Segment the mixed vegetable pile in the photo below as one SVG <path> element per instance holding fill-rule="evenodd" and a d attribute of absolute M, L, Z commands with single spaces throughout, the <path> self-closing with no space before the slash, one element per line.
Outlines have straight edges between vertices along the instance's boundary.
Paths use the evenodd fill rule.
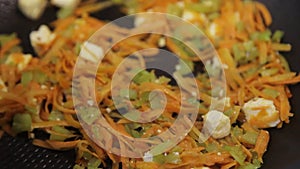
<path fill-rule="evenodd" d="M 0 35 L 0 136 L 5 132 L 12 135 L 27 131 L 34 145 L 57 150 L 77 149 L 75 169 L 86 168 L 90 169 L 107 167 L 111 164 L 112 168 L 138 168 L 142 169 L 163 168 L 192 168 L 251 169 L 260 168 L 263 162 L 263 156 L 267 148 L 270 137 L 267 128 L 275 127 L 280 128 L 293 116 L 289 101 L 292 95 L 287 85 L 299 83 L 300 76 L 291 71 L 285 58 L 279 52 L 291 51 L 291 45 L 280 43 L 284 33 L 279 30 L 272 33 L 268 28 L 272 21 L 271 15 L 264 5 L 258 2 L 249 0 L 151 0 L 147 1 L 137 0 L 114 1 L 110 2 L 79 1 L 74 5 L 65 6 L 59 11 L 57 20 L 47 26 L 42 24 L 38 30 L 30 33 L 30 40 L 36 54 L 23 54 L 17 34 Z M 116 108 L 129 112 L 128 105 L 119 105 L 111 99 L 111 86 L 112 76 L 122 60 L 136 51 L 149 48 L 165 48 L 178 55 L 185 63 L 179 62 L 176 67 L 176 76 L 181 78 L 183 83 L 189 83 L 189 74 L 194 74 L 198 86 L 199 98 L 185 101 L 198 107 L 198 117 L 192 129 L 181 142 L 167 152 L 154 156 L 146 153 L 144 158 L 133 158 L 121 157 L 104 150 L 88 137 L 78 120 L 73 102 L 72 87 L 73 71 L 82 46 L 89 50 L 98 51 L 97 55 L 103 50 L 88 40 L 93 33 L 105 25 L 106 23 L 90 16 L 89 14 L 112 4 L 119 4 L 127 14 L 142 12 L 161 12 L 175 15 L 195 25 L 205 33 L 216 49 L 223 66 L 227 82 L 224 111 L 210 110 L 211 101 L 225 93 L 220 92 L 213 93 L 210 79 L 207 72 L 215 68 L 214 59 L 207 58 L 210 64 L 198 71 L 197 65 L 202 64 L 187 47 L 174 39 L 156 34 L 147 34 L 137 35 L 118 43 L 107 53 L 98 69 L 95 84 L 97 106 L 109 124 L 120 133 L 135 138 L 146 138 L 157 135 L 167 130 L 176 119 L 180 110 L 181 91 L 170 77 L 156 74 L 156 70 L 145 70 L 138 73 L 128 89 L 121 90 L 117 99 L 128 99 L 135 108 L 141 111 L 154 107 L 159 107 L 161 97 L 150 94 L 152 90 L 161 89 L 165 94 L 167 103 L 163 113 L 154 121 L 147 123 L 138 123 L 124 118 L 124 112 L 118 112 Z M 97 124 L 95 108 L 81 110 L 80 117 L 85 124 Z M 205 143 L 199 140 L 204 127 L 215 123 L 219 124 Z M 108 39 L 131 31 L 129 29 L 116 26 L 107 33 Z M 147 18 L 138 15 L 135 19 L 135 25 L 147 25 Z M 133 60 L 143 65 L 147 62 L 145 58 L 156 54 L 145 54 Z M 83 86 L 88 83 L 87 78 L 90 74 L 82 74 L 79 81 Z M 48 134 L 46 138 L 37 138 L 35 131 L 42 131 Z M 94 62 L 94 58 L 87 56 L 83 58 L 87 64 Z M 101 131 L 91 130 L 93 135 L 102 135 Z M 117 138 L 109 138 L 108 143 L 118 142 Z M 26 16 L 36 19 L 38 15 L 33 16 L 24 12 Z M 219 123 L 214 117 L 220 116 Z M 135 114 L 134 119 L 141 114 Z"/>

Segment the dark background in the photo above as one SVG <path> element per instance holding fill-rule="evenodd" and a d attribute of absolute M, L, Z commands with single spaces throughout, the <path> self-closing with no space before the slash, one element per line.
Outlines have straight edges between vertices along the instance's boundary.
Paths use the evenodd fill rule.
<path fill-rule="evenodd" d="M 72 168 L 76 154 L 73 150 L 64 152 L 60 152 L 42 149 L 34 146 L 23 135 L 15 138 L 5 135 L 0 141 L 0 169 L 16 169 L 20 168 L 27 169 L 43 169 L 54 168 L 59 169 Z M 289 125 L 285 125 L 282 129 L 273 129 L 269 130 L 271 134 L 271 139 L 269 147 L 264 159 L 263 169 L 300 169 L 300 85 L 294 85 L 290 87 L 294 96 L 291 100 L 292 110 L 295 114 Z M 273 31 L 277 29 L 285 31 L 284 42 L 292 43 L 293 47 L 292 52 L 284 53 L 293 71 L 300 72 L 300 0 L 259 0 L 266 5 L 271 12 L 273 17 L 273 23 L 271 27 Z M 0 0 L 0 34 L 7 33 L 17 32 L 22 41 L 22 45 L 25 53 L 32 53 L 33 51 L 30 45 L 28 36 L 30 32 L 38 28 L 39 25 L 46 24 L 55 19 L 55 8 L 48 8 L 42 18 L 37 21 L 32 21 L 27 19 L 17 10 L 16 3 L 17 0 Z M 115 19 L 123 15 L 114 7 L 95 14 L 98 18 L 108 20 Z"/>

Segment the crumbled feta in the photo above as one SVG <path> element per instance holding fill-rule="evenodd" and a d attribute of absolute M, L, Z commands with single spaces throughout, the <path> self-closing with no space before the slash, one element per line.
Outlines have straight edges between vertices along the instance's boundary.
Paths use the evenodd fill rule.
<path fill-rule="evenodd" d="M 153 162 L 153 156 L 150 152 L 146 152 L 143 157 L 144 162 Z"/>
<path fill-rule="evenodd" d="M 176 5 L 182 8 L 185 6 L 185 3 L 181 1 L 180 1 L 176 3 Z"/>
<path fill-rule="evenodd" d="M 53 33 L 51 31 L 46 25 L 41 25 L 37 31 L 34 31 L 30 33 L 30 40 L 31 44 L 36 51 L 38 52 L 40 47 L 44 45 L 48 45 L 49 44 L 55 39 L 56 35 Z"/>
<path fill-rule="evenodd" d="M 232 98 L 228 97 L 223 98 L 225 99 L 225 106 L 230 107 L 231 106 L 230 101 L 231 103 L 231 99 Z M 221 91 L 223 91 L 222 89 Z"/>
<path fill-rule="evenodd" d="M 165 37 L 161 37 L 158 42 L 158 46 L 161 47 L 165 47 L 166 45 L 166 41 Z"/>
<path fill-rule="evenodd" d="M 18 2 L 18 6 L 21 11 L 24 15 L 30 19 L 35 20 L 40 18 L 40 17 L 43 13 L 47 5 L 47 0 L 19 0 Z"/>
<path fill-rule="evenodd" d="M 26 68 L 30 61 L 31 61 L 32 57 L 32 55 L 30 54 L 23 54 L 19 53 L 15 53 L 10 55 L 9 55 L 6 61 L 5 60 L 5 64 L 12 65 L 16 65 L 19 71 L 21 71 Z"/>
<path fill-rule="evenodd" d="M 51 0 L 51 4 L 61 8 L 74 8 L 79 5 L 79 4 L 81 0 Z"/>
<path fill-rule="evenodd" d="M 255 98 L 245 103 L 242 109 L 244 111 L 246 118 L 246 119 L 250 125 L 260 128 L 264 128 L 273 127 L 277 126 L 280 122 L 279 116 L 279 112 L 277 111 L 275 106 L 272 100 L 268 100 L 263 98 Z"/>
<path fill-rule="evenodd" d="M 216 37 L 217 31 L 217 24 L 216 23 L 212 23 L 209 27 L 208 31 L 210 36 L 215 37 Z"/>
<path fill-rule="evenodd" d="M 198 15 L 196 13 L 188 10 L 184 10 L 182 15 L 182 19 L 186 21 L 191 21 L 195 19 L 196 19 L 196 15 Z"/>
<path fill-rule="evenodd" d="M 111 113 L 112 110 L 111 109 L 107 107 L 106 110 L 107 113 Z"/>
<path fill-rule="evenodd" d="M 143 24 L 145 21 L 146 20 L 145 17 L 141 16 L 136 16 L 134 22 L 134 26 L 137 27 Z"/>
<path fill-rule="evenodd" d="M 101 59 L 104 57 L 104 53 L 102 48 L 99 46 L 90 42 L 87 42 L 86 40 L 82 46 L 82 48 L 80 52 L 80 56 L 85 59 L 90 61 L 96 63 Z"/>
<path fill-rule="evenodd" d="M 222 138 L 228 136 L 230 133 L 231 126 L 229 117 L 228 117 L 221 112 L 216 110 L 210 110 L 204 117 L 204 124 L 203 129 L 204 127 L 204 131 L 208 131 L 211 136 L 216 139 Z"/>

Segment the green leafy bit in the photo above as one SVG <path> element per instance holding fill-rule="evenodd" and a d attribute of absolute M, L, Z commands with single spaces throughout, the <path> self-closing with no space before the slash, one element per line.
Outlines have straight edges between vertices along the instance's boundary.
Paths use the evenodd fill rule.
<path fill-rule="evenodd" d="M 156 78 L 154 72 L 149 72 L 145 70 L 140 71 L 133 79 L 133 82 L 137 84 L 141 84 L 145 82 L 153 82 L 155 79 Z"/>

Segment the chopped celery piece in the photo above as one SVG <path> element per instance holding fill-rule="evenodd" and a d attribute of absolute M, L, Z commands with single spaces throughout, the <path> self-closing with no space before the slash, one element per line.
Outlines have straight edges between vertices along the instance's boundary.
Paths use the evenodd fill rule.
<path fill-rule="evenodd" d="M 272 37 L 273 42 L 275 42 L 279 43 L 284 35 L 284 32 L 279 30 L 276 30 Z"/>
<path fill-rule="evenodd" d="M 265 69 L 260 72 L 260 75 L 263 77 L 275 75 L 279 70 L 280 69 L 275 68 L 271 68 L 269 69 Z"/>
<path fill-rule="evenodd" d="M 208 19 L 213 20 L 217 18 L 219 18 L 220 14 L 219 12 L 215 12 L 213 13 L 212 13 L 208 15 Z"/>
<path fill-rule="evenodd" d="M 33 73 L 33 80 L 41 84 L 45 83 L 47 79 L 47 75 L 43 72 L 38 70 L 35 70 Z"/>
<path fill-rule="evenodd" d="M 22 113 L 24 114 L 15 114 L 13 118 L 12 129 L 15 133 L 20 133 L 25 131 L 29 131 L 31 130 L 31 126 L 32 120 L 30 114 L 26 113 Z"/>
<path fill-rule="evenodd" d="M 239 61 L 240 60 L 245 56 L 244 52 L 241 48 L 239 44 L 234 44 L 232 48 L 235 61 Z"/>
<path fill-rule="evenodd" d="M 56 110 L 52 110 L 48 118 L 50 122 L 51 121 L 59 121 L 64 119 L 64 116 L 60 111 Z"/>
<path fill-rule="evenodd" d="M 192 61 L 184 60 L 180 60 L 178 65 L 176 65 L 176 70 L 182 75 L 186 75 L 192 73 L 192 72 L 194 69 L 194 65 Z"/>
<path fill-rule="evenodd" d="M 227 110 L 224 112 L 224 116 L 225 115 L 229 117 L 231 117 L 235 110 L 232 108 Z"/>
<path fill-rule="evenodd" d="M 140 99 L 142 103 L 144 103 L 149 101 L 149 98 L 150 92 L 146 91 L 148 92 L 144 92 L 140 95 Z"/>
<path fill-rule="evenodd" d="M 241 146 L 240 145 L 230 146 L 225 145 L 224 148 L 224 150 L 228 151 L 231 155 L 240 165 L 244 165 L 244 162 L 247 156 L 244 152 Z"/>
<path fill-rule="evenodd" d="M 99 169 L 100 164 L 101 166 L 101 161 L 98 159 L 94 157 L 92 157 L 88 162 L 88 164 L 87 169 Z"/>
<path fill-rule="evenodd" d="M 167 8 L 167 13 L 178 16 L 180 17 L 182 14 L 182 9 L 176 4 L 169 4 Z"/>
<path fill-rule="evenodd" d="M 251 51 L 255 46 L 254 42 L 252 41 L 248 41 L 243 43 L 243 47 L 244 47 L 246 51 Z"/>
<path fill-rule="evenodd" d="M 241 142 L 247 143 L 250 144 L 255 145 L 258 135 L 258 134 L 257 132 L 253 132 L 249 131 L 247 132 L 243 135 L 240 137 Z"/>
<path fill-rule="evenodd" d="M 236 27 L 238 32 L 240 32 L 244 31 L 245 27 L 244 23 L 242 21 L 238 21 L 240 22 L 237 22 Z"/>
<path fill-rule="evenodd" d="M 33 73 L 30 71 L 25 71 L 27 72 L 23 72 L 21 78 L 21 84 L 24 86 L 26 86 L 32 81 L 33 77 Z"/>
<path fill-rule="evenodd" d="M 255 32 L 250 35 L 252 41 L 253 40 L 258 40 L 265 41 L 269 41 L 271 40 L 271 36 L 272 34 L 270 30 L 267 30 L 263 32 Z"/>
<path fill-rule="evenodd" d="M 77 164 L 73 166 L 73 169 L 85 169 L 85 167 L 83 166 L 81 166 Z"/>
<path fill-rule="evenodd" d="M 171 152 L 171 153 L 164 155 L 165 154 L 160 154 L 153 157 L 153 161 L 159 164 L 164 164 L 168 163 L 173 164 L 177 164 L 181 162 L 181 161 L 180 157 L 179 152 Z"/>
<path fill-rule="evenodd" d="M 178 152 L 172 152 L 174 153 L 170 153 L 166 156 L 165 157 L 165 163 L 177 164 L 181 162 L 181 160 Z"/>
<path fill-rule="evenodd" d="M 81 42 L 77 42 L 75 46 L 74 51 L 77 55 L 79 55 L 81 48 L 82 43 Z"/>
<path fill-rule="evenodd" d="M 217 144 L 215 143 L 208 143 L 206 146 L 206 151 L 209 152 L 218 152 L 219 150 L 219 148 Z"/>
<path fill-rule="evenodd" d="M 73 133 L 63 127 L 59 126 L 54 126 L 53 128 L 52 126 L 52 130 L 58 133 L 64 134 L 66 135 L 70 135 Z M 50 135 L 50 140 L 63 141 L 68 138 L 70 137 L 68 137 L 59 135 L 53 134 Z"/>
<path fill-rule="evenodd" d="M 59 11 L 57 13 L 57 17 L 60 19 L 66 18 L 67 17 L 71 15 L 72 15 L 72 14 L 74 10 L 73 8 L 65 8 L 67 7 L 59 9 Z"/>
<path fill-rule="evenodd" d="M 99 118 L 100 115 L 98 114 L 99 112 L 98 113 L 98 108 L 94 107 L 81 107 L 79 110 L 79 114 L 82 120 L 89 125 L 90 125 Z"/>
<path fill-rule="evenodd" d="M 288 63 L 284 56 L 280 55 L 279 54 L 279 59 L 282 65 L 285 69 L 286 71 L 290 72 L 290 68 Z"/>
<path fill-rule="evenodd" d="M 256 67 L 254 67 L 249 69 L 242 74 L 244 74 L 244 78 L 245 76 L 246 78 L 255 74 L 256 72 L 257 74 L 258 68 Z"/>
<path fill-rule="evenodd" d="M 186 8 L 190 10 L 192 10 L 196 12 L 203 13 L 210 13 L 217 12 L 219 10 L 220 6 L 220 0 L 205 0 L 199 3 L 192 3 L 186 4 Z"/>
<path fill-rule="evenodd" d="M 137 92 L 135 90 L 131 89 L 121 89 L 120 91 L 120 95 L 121 97 L 129 99 L 134 100 L 137 98 Z"/>
<path fill-rule="evenodd" d="M 1 34 L 0 37 L 0 45 L 3 46 L 3 45 L 17 37 L 18 36 L 14 33 L 10 34 Z"/>
<path fill-rule="evenodd" d="M 129 120 L 136 121 L 140 118 L 141 114 L 140 112 L 136 110 L 132 110 L 132 111 L 127 112 L 122 115 L 127 118 Z"/>
<path fill-rule="evenodd" d="M 281 93 L 276 90 L 268 88 L 265 88 L 265 90 L 264 88 L 262 92 L 267 95 L 273 98 L 275 98 L 279 96 L 280 94 Z"/>
<path fill-rule="evenodd" d="M 149 100 L 151 109 L 155 110 L 156 109 L 160 109 L 164 108 L 164 103 L 165 99 L 163 94 L 159 92 L 151 92 L 149 95 Z"/>
<path fill-rule="evenodd" d="M 137 84 L 140 84 L 146 82 L 151 82 L 155 80 L 155 78 L 156 78 L 154 73 L 153 72 L 149 72 L 145 70 L 140 71 L 133 79 L 133 82 Z"/>
<path fill-rule="evenodd" d="M 171 80 L 171 79 L 164 76 L 160 76 L 155 82 L 159 83 L 160 84 L 168 84 Z"/>
<path fill-rule="evenodd" d="M 257 169 L 261 167 L 250 163 L 246 163 L 246 164 L 238 167 L 237 169 Z"/>
<path fill-rule="evenodd" d="M 162 151 L 164 152 L 171 148 L 174 143 L 175 142 L 170 141 L 172 140 L 168 140 L 152 148 L 149 153 L 154 154 L 154 155 L 157 154 L 161 153 Z"/>
<path fill-rule="evenodd" d="M 129 124 L 125 124 L 125 129 L 127 133 L 128 133 L 135 138 L 139 138 L 143 135 L 144 131 L 144 129 L 140 124 L 136 123 L 127 123 Z"/>
<path fill-rule="evenodd" d="M 242 135 L 243 133 L 243 129 L 242 129 L 237 126 L 236 126 L 232 128 L 232 134 L 236 137 L 238 137 Z"/>

